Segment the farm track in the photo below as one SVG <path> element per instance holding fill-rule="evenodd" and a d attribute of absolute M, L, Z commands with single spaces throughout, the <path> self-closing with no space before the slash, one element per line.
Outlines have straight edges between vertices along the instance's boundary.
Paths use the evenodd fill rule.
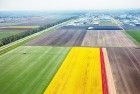
<path fill-rule="evenodd" d="M 35 46 L 47 46 L 45 45 L 52 46 L 80 46 L 84 37 L 86 33 L 86 30 L 76 29 L 58 29 L 58 30 L 54 32 L 50 32 L 46 35 L 42 36 L 27 43 L 26 45 Z"/>
<path fill-rule="evenodd" d="M 64 61 L 62 65 L 56 74 L 48 87 L 44 93 L 45 94 L 106 94 L 108 93 L 103 93 L 102 84 L 101 70 L 100 55 L 100 49 L 98 48 L 90 48 L 74 47 L 69 53 Z"/>
<path fill-rule="evenodd" d="M 47 87 L 51 80 L 63 61 L 67 54 L 70 49 L 71 48 L 57 47 L 47 47 L 33 46 L 35 47 L 27 46 L 21 46 L 7 53 L 0 56 L 0 94 L 41 94 L 43 93 L 45 88 Z"/>
<path fill-rule="evenodd" d="M 125 48 L 127 47 L 123 48 L 122 47 L 120 48 L 107 48 L 107 50 L 108 54 L 111 67 L 115 83 L 115 87 L 116 87 L 117 94 L 139 94 L 140 92 L 140 57 L 139 59 L 140 53 L 140 49 L 130 48 Z"/>
<path fill-rule="evenodd" d="M 82 46 L 86 46 L 99 47 L 136 47 L 136 45 L 132 42 L 134 41 L 132 41 L 120 30 L 90 30 L 89 32 L 88 30 L 83 40 L 82 45 Z"/>

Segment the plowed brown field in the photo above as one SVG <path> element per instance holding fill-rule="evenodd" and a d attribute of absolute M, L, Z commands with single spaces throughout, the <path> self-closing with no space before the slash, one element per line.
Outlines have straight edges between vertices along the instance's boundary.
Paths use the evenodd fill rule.
<path fill-rule="evenodd" d="M 117 94 L 140 94 L 140 49 L 130 48 L 126 48 L 127 47 L 123 48 L 107 48 L 109 59 L 112 71 L 115 84 L 116 90 L 117 90 Z"/>
<path fill-rule="evenodd" d="M 82 46 L 86 46 L 99 47 L 136 47 L 136 45 L 132 42 L 134 41 L 132 41 L 120 30 L 91 30 L 87 31 L 87 32 L 84 39 L 82 43 Z"/>
<path fill-rule="evenodd" d="M 86 33 L 86 30 L 76 29 L 59 29 L 59 30 L 52 32 L 47 33 L 47 35 L 41 36 L 38 38 L 31 41 L 27 43 L 27 45 L 38 46 L 38 45 L 41 46 L 49 45 L 50 46 L 81 46 L 82 41 Z"/>

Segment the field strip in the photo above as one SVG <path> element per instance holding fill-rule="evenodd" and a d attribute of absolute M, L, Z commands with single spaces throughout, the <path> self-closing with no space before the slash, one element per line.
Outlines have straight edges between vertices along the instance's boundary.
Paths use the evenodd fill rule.
<path fill-rule="evenodd" d="M 113 48 L 107 48 L 107 50 L 109 58 L 110 64 L 112 71 L 113 76 L 116 89 L 117 93 L 118 94 L 139 94 L 140 92 L 140 87 L 139 89 L 140 83 L 140 79 L 139 81 L 140 75 L 140 57 L 139 59 L 140 53 L 140 49 L 133 48 L 129 48 L 123 47 L 125 48 L 119 48 L 115 47 Z"/>
<path fill-rule="evenodd" d="M 100 48 L 100 54 L 101 66 L 101 70 L 102 80 L 102 84 L 103 94 L 108 94 L 108 86 L 107 79 L 106 71 L 105 67 L 106 69 L 105 65 L 104 56 L 102 48 Z"/>
<path fill-rule="evenodd" d="M 4 28 L 37 28 L 41 26 L 39 26 L 7 26 Z"/>
<path fill-rule="evenodd" d="M 41 26 L 3 26 L 5 27 L 0 27 L 0 30 L 30 30 L 35 28 L 39 28 Z"/>
<path fill-rule="evenodd" d="M 67 29 L 69 30 L 65 29 L 59 29 L 54 32 L 49 32 L 46 34 L 43 35 L 45 36 L 41 36 L 30 41 L 25 44 L 25 45 L 34 46 L 46 46 L 44 45 L 53 46 L 81 46 L 82 41 L 86 33 L 86 30 L 74 29 Z"/>
<path fill-rule="evenodd" d="M 58 28 L 59 28 L 64 25 L 72 21 L 73 21 L 73 19 L 62 23 L 49 28 L 40 32 L 33 34 L 22 39 L 20 39 L 16 41 L 1 47 L 0 48 L 0 55 L 7 52 L 12 49 L 17 47 L 23 44 L 29 40 L 36 38 L 38 36 L 50 31 L 55 29 Z"/>
<path fill-rule="evenodd" d="M 82 46 L 86 46 L 99 47 L 136 47 L 136 44 L 131 40 L 127 37 L 123 31 L 124 30 L 91 30 L 87 31 L 87 32 L 83 40 L 82 45 Z"/>
<path fill-rule="evenodd" d="M 32 46 L 34 47 L 28 46 L 21 46 L 7 53 L 0 56 L 0 94 L 17 94 L 18 91 L 18 94 L 42 94 L 46 88 L 49 84 L 58 69 L 61 65 L 70 49 L 69 47 L 50 47 L 42 46 L 44 47 L 38 46 Z"/>
<path fill-rule="evenodd" d="M 98 48 L 87 48 L 79 47 L 75 47 L 71 49 L 71 50 L 64 61 L 62 65 L 58 71 L 48 87 L 44 93 L 45 94 L 103 94 L 102 87 L 101 67 L 100 58 L 100 49 Z"/>
<path fill-rule="evenodd" d="M 109 94 L 117 94 L 116 91 L 115 85 L 112 72 L 111 68 L 108 57 L 107 53 L 106 48 L 102 48 L 103 53 L 104 57 L 105 66 L 106 68 L 105 67 L 106 70 L 107 80 L 108 84 L 107 82 L 108 86 L 108 90 Z"/>

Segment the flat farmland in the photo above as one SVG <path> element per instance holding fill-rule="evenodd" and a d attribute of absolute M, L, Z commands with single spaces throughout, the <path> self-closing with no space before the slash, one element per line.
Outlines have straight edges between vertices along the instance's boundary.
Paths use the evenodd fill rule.
<path fill-rule="evenodd" d="M 139 33 L 129 31 L 129 33 L 124 31 L 122 27 L 117 25 L 117 21 L 116 23 L 110 20 L 106 22 L 107 18 L 104 18 L 103 22 L 99 25 L 93 24 L 88 24 L 94 17 L 87 20 L 86 18 L 80 21 L 74 20 L 67 21 L 63 23 L 47 29 L 9 44 L 1 47 L 0 64 L 0 94 L 140 94 L 140 51 L 139 46 L 135 43 L 139 38 Z M 57 21 L 63 18 L 54 18 L 47 20 L 47 17 L 29 17 L 29 22 L 27 18 L 23 19 L 23 23 L 13 26 L 1 26 L 2 30 L 0 30 L 0 34 L 2 32 L 3 35 L 0 35 L 0 37 L 5 37 L 9 36 L 13 34 L 18 34 L 21 30 L 21 32 L 29 29 L 37 28 L 40 26 L 49 24 Z M 16 20 L 12 19 L 13 23 Z M 4 35 L 4 31 L 6 32 Z"/>
<path fill-rule="evenodd" d="M 46 15 L 42 16 L 34 17 L 25 18 L 23 22 L 17 24 L 17 26 L 41 26 L 48 25 L 54 23 L 55 23 L 64 19 L 72 17 L 74 15 L 65 15 L 65 17 L 62 13 L 62 15 L 55 14 L 57 15 Z"/>
<path fill-rule="evenodd" d="M 71 50 L 64 61 L 62 65 L 56 74 L 48 87 L 44 93 L 45 94 L 108 94 L 104 86 L 105 82 L 106 82 L 105 79 L 103 82 L 102 78 L 102 76 L 104 80 L 104 76 L 103 76 L 102 72 L 102 66 L 103 68 L 101 61 L 103 60 L 99 57 L 101 56 L 100 52 L 100 48 L 89 48 L 79 47 L 75 47 L 71 49 Z"/>
<path fill-rule="evenodd" d="M 13 35 L 18 34 L 22 32 L 24 32 L 24 30 L 0 30 L 0 39 L 8 37 Z"/>
<path fill-rule="evenodd" d="M 6 26 L 4 27 L 0 27 L 0 30 L 29 30 L 40 27 L 38 26 Z"/>
<path fill-rule="evenodd" d="M 35 29 L 33 28 L 37 28 L 40 26 L 3 26 L 5 27 L 0 27 L 0 39 L 8 37 L 13 35 L 18 34 L 25 31 Z"/>
<path fill-rule="evenodd" d="M 82 46 L 86 46 L 99 47 L 136 47 L 136 45 L 132 42 L 134 41 L 132 41 L 120 30 L 88 30 L 83 40 L 82 45 Z"/>
<path fill-rule="evenodd" d="M 26 45 L 35 46 L 43 46 L 47 45 L 52 46 L 80 46 L 85 35 L 86 34 L 86 30 L 78 29 L 63 29 L 61 28 L 57 30 L 52 32 L 47 33 L 47 35 L 42 36 L 27 43 Z"/>
<path fill-rule="evenodd" d="M 13 26 L 19 24 L 17 23 L 5 22 L 7 23 L 0 23 L 0 27 L 7 26 Z"/>
<path fill-rule="evenodd" d="M 43 16 L 39 15 L 41 16 L 37 16 L 33 15 L 35 16 L 31 16 L 19 17 L 21 16 L 17 17 L 13 18 L 14 17 L 10 18 L 12 17 L 2 18 L 0 18 L 0 20 L 3 20 L 4 18 L 4 22 L 0 23 L 0 27 L 7 26 L 41 26 L 57 22 L 57 21 L 62 20 L 66 18 L 68 18 L 72 16 L 73 15 L 68 16 L 68 15 L 64 17 L 64 15 L 45 15 Z"/>
<path fill-rule="evenodd" d="M 120 47 L 122 48 L 118 48 L 114 47 L 116 48 L 107 48 L 107 52 L 108 54 L 109 60 L 111 67 L 113 75 L 114 80 L 117 93 L 118 94 L 139 94 L 140 92 L 140 49 L 130 48 L 124 47 L 126 48 Z"/>
<path fill-rule="evenodd" d="M 38 46 L 33 46 L 35 47 L 27 46 L 21 46 L 7 53 L 0 56 L 0 94 L 42 94 L 48 85 L 54 75 L 58 69 L 61 65 L 63 61 L 70 49 L 68 46 L 67 48 L 61 47 L 48 47 L 42 46 L 44 47 Z"/>

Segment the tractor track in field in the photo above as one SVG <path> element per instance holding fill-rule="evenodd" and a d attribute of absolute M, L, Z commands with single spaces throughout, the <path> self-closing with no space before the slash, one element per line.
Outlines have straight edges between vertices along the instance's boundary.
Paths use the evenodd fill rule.
<path fill-rule="evenodd" d="M 122 48 L 107 48 L 107 50 L 108 54 L 111 67 L 112 71 L 115 84 L 116 90 L 117 90 L 117 94 L 139 94 L 140 90 L 140 68 L 139 70 L 140 66 L 140 57 L 139 59 L 140 53 L 140 49 L 130 48 L 128 48 L 124 47 L 126 48 L 120 47 Z"/>
<path fill-rule="evenodd" d="M 46 35 L 42 36 L 27 43 L 26 45 L 35 46 L 81 46 L 82 41 L 86 33 L 86 30 L 76 29 L 59 29 L 53 32 L 50 32 Z"/>

